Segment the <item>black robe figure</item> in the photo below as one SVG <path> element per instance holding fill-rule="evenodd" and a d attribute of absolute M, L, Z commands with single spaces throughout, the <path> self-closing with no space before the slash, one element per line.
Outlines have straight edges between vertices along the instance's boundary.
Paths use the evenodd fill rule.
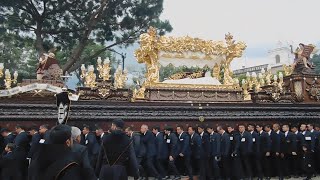
<path fill-rule="evenodd" d="M 69 94 L 67 90 L 65 89 L 64 88 L 62 93 L 56 94 L 56 99 L 58 110 L 58 120 L 57 124 L 66 124 L 67 120 L 68 120 L 70 107 L 71 102 L 69 98 Z"/>

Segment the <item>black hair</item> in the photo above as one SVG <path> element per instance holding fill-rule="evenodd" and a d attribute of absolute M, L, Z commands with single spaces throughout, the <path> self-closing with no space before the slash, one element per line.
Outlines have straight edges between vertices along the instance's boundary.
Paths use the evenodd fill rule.
<path fill-rule="evenodd" d="M 54 144 L 65 144 L 65 142 L 69 139 L 71 139 L 71 127 L 67 125 L 61 124 L 56 126 L 51 130 L 50 137 L 50 141 Z"/>
<path fill-rule="evenodd" d="M 151 128 L 154 129 L 160 132 L 160 127 L 159 126 L 155 126 Z"/>
<path fill-rule="evenodd" d="M 17 146 L 13 143 L 8 143 L 7 146 L 11 151 L 15 151 L 14 150 L 16 147 Z"/>
<path fill-rule="evenodd" d="M 17 124 L 15 127 L 16 129 L 20 129 L 25 130 L 25 127 L 22 125 Z"/>
<path fill-rule="evenodd" d="M 44 124 L 39 127 L 41 127 L 47 129 L 49 129 L 49 125 L 48 124 Z"/>
<path fill-rule="evenodd" d="M 182 125 L 181 125 L 177 125 L 177 129 L 179 127 L 183 132 L 184 128 Z"/>
<path fill-rule="evenodd" d="M 172 132 L 173 130 L 174 129 L 170 126 L 166 126 L 164 129 L 164 130 Z"/>
<path fill-rule="evenodd" d="M 29 129 L 29 131 L 35 130 L 33 131 L 38 131 L 40 129 L 36 126 L 31 126 Z"/>
<path fill-rule="evenodd" d="M 196 128 L 192 126 L 188 126 L 188 130 L 190 128 L 194 131 L 196 131 Z"/>

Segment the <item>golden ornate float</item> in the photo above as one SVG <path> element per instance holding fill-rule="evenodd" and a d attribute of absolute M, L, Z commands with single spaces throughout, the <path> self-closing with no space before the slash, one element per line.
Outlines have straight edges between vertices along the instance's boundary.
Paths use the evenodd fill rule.
<path fill-rule="evenodd" d="M 139 63 L 146 63 L 146 68 L 145 81 L 139 90 L 135 90 L 134 98 L 145 98 L 145 91 L 149 88 L 153 89 L 156 88 L 167 88 L 190 89 L 207 89 L 230 90 L 240 89 L 239 84 L 235 84 L 232 78 L 232 72 L 230 68 L 231 62 L 236 58 L 241 57 L 246 47 L 245 42 L 236 42 L 231 34 L 229 33 L 225 35 L 225 41 L 220 41 L 204 40 L 197 38 L 193 38 L 188 36 L 184 37 L 177 37 L 158 36 L 156 29 L 152 27 L 150 27 L 147 33 L 142 34 L 140 37 L 140 48 L 135 51 L 135 55 Z M 201 84 L 184 84 L 164 83 L 159 81 L 159 70 L 161 61 L 166 61 L 167 65 L 171 60 L 175 60 L 175 62 L 186 60 L 191 64 L 197 65 L 202 64 L 210 64 L 212 71 L 212 76 L 218 80 L 224 79 L 223 80 L 221 85 Z M 222 71 L 223 75 L 219 72 Z"/>

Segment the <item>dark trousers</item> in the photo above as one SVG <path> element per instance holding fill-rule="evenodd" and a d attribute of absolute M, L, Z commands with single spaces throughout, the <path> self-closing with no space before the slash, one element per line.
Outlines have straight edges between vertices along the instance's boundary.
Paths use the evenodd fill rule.
<path fill-rule="evenodd" d="M 220 179 L 221 175 L 220 171 L 219 162 L 214 158 L 216 157 L 212 157 L 211 161 L 210 161 L 212 165 L 212 168 L 211 169 L 213 170 L 212 175 L 213 178 L 216 179 Z"/>
<path fill-rule="evenodd" d="M 279 154 L 279 156 L 276 156 L 274 153 L 272 165 L 274 166 L 274 171 L 277 173 L 273 175 L 278 176 L 279 176 L 279 179 L 283 179 L 283 168 L 282 170 L 283 163 L 283 158 L 281 158 Z"/>
<path fill-rule="evenodd" d="M 243 178 L 242 171 L 243 173 L 243 170 L 241 160 L 239 156 L 235 156 L 237 157 L 233 157 L 231 158 L 232 170 L 232 178 L 235 179 L 239 179 Z"/>
<path fill-rule="evenodd" d="M 273 160 L 272 156 L 265 156 L 265 154 L 262 154 L 262 166 L 265 178 L 266 177 L 272 177 L 273 175 L 272 173 L 273 171 L 271 166 L 272 162 L 272 158 Z"/>
<path fill-rule="evenodd" d="M 155 163 L 155 165 L 161 177 L 164 178 L 167 174 L 166 169 L 165 171 L 166 167 L 165 169 L 165 164 L 167 160 L 168 159 L 157 159 Z"/>
<path fill-rule="evenodd" d="M 231 158 L 226 156 L 222 156 L 221 159 L 221 163 L 222 177 L 225 179 L 230 179 L 231 177 Z"/>
<path fill-rule="evenodd" d="M 154 165 L 154 156 L 150 157 L 148 157 L 144 158 L 142 162 L 144 169 L 146 169 L 148 174 L 149 175 L 153 177 L 154 177 L 158 178 L 159 176 L 159 174 Z"/>
<path fill-rule="evenodd" d="M 245 172 L 244 177 L 250 178 L 253 177 L 252 168 L 250 161 L 250 155 L 242 155 L 241 158 L 242 165 L 244 172 L 243 170 L 244 174 Z"/>
<path fill-rule="evenodd" d="M 175 160 L 171 161 L 169 159 L 169 171 L 176 177 L 180 176 L 180 175 L 175 163 Z"/>
<path fill-rule="evenodd" d="M 302 164 L 301 158 L 302 160 L 301 153 L 300 153 L 297 155 L 292 157 L 292 170 L 291 174 L 293 174 L 295 176 L 300 176 L 302 173 L 301 162 Z"/>
<path fill-rule="evenodd" d="M 208 175 L 208 165 L 209 159 L 207 158 L 201 158 L 200 161 L 200 180 L 206 180 L 206 179 Z"/>
<path fill-rule="evenodd" d="M 189 156 L 185 156 L 183 157 L 179 157 L 180 163 L 181 161 L 180 165 L 185 167 L 184 168 L 180 168 L 186 173 L 191 180 L 193 177 L 193 173 L 191 163 L 191 157 Z M 180 174 L 184 173 L 180 171 Z"/>
<path fill-rule="evenodd" d="M 253 171 L 252 175 L 257 177 L 261 179 L 262 177 L 263 179 L 263 172 L 262 163 L 266 163 L 262 161 L 262 156 L 261 154 L 253 153 L 255 154 L 251 154 L 249 160 L 250 158 L 250 162 L 252 169 L 252 173 Z"/>

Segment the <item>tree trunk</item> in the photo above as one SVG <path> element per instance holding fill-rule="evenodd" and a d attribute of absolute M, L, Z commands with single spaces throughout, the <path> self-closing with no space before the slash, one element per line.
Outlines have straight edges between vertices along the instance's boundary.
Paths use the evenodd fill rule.
<path fill-rule="evenodd" d="M 42 28 L 42 22 L 37 22 L 37 29 L 35 31 L 36 36 L 35 47 L 37 51 L 39 56 L 45 52 L 43 45 L 42 32 L 41 34 Z"/>
<path fill-rule="evenodd" d="M 105 8 L 107 4 L 107 0 L 101 0 L 101 4 L 100 6 L 95 13 L 92 14 L 87 24 L 86 30 L 84 32 L 78 44 L 73 50 L 65 65 L 63 67 L 63 73 L 67 72 L 67 70 L 70 74 L 70 68 L 79 60 L 82 53 L 88 42 L 89 38 L 90 35 L 95 26 L 98 22 L 100 19 L 100 15 L 104 12 L 106 8 Z"/>

